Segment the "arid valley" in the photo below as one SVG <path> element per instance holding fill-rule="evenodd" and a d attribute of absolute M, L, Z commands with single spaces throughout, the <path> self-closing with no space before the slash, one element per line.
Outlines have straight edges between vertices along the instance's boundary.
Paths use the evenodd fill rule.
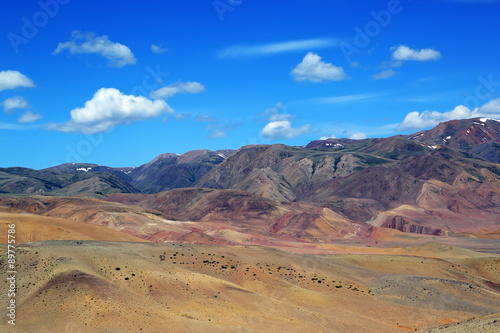
<path fill-rule="evenodd" d="M 303 148 L 281 145 L 246 146 L 234 151 L 193 151 L 182 155 L 164 154 L 137 168 L 113 168 L 90 164 L 70 163 L 46 169 L 0 168 L 0 234 L 5 234 L 15 225 L 16 255 L 16 330 L 3 320 L 2 332 L 432 332 L 498 332 L 500 325 L 500 163 L 500 122 L 485 118 L 445 122 L 430 130 L 406 136 L 362 140 L 332 139 L 313 141 Z M 3 272 L 9 270 L 7 244 L 3 244 L 0 263 Z M 7 293 L 1 293 L 0 304 L 9 304 Z"/>

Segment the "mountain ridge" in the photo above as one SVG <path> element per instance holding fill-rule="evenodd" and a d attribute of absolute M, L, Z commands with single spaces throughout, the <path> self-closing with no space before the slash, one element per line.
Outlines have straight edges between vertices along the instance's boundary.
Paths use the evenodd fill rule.
<path fill-rule="evenodd" d="M 179 220 L 216 221 L 205 216 L 212 216 L 244 229 L 245 218 L 259 222 L 266 227 L 258 232 L 274 234 L 292 222 L 305 228 L 328 219 L 322 209 L 328 209 L 345 223 L 358 223 L 367 235 L 372 226 L 395 229 L 407 233 L 446 235 L 453 234 L 494 234 L 500 223 L 500 164 L 486 157 L 497 156 L 496 144 L 500 144 L 500 121 L 484 118 L 476 118 L 442 123 L 432 129 L 407 136 L 398 135 L 386 138 L 356 140 L 346 139 L 315 140 L 304 147 L 293 147 L 281 144 L 244 146 L 237 150 L 194 150 L 181 155 L 165 153 L 138 167 L 116 168 L 84 163 L 69 163 L 41 170 L 21 168 L 0 168 L 0 194 L 23 196 L 35 195 L 86 197 L 115 200 L 130 205 L 151 209 Z M 267 225 L 257 215 L 269 216 L 264 206 L 258 206 L 265 202 L 272 206 L 274 212 Z M 165 208 L 178 201 L 190 203 L 195 211 L 188 207 L 169 211 Z M 227 215 L 221 207 L 228 207 L 238 213 Z M 489 152 L 479 156 L 474 151 L 487 145 L 481 152 Z M 470 225 L 467 221 L 472 221 L 485 229 Z M 255 213 L 252 207 L 260 207 Z M 194 198 L 190 193 L 198 193 Z"/>

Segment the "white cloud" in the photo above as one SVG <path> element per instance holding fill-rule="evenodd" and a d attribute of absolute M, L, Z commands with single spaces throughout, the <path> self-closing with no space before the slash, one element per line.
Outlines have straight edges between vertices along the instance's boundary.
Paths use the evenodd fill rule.
<path fill-rule="evenodd" d="M 267 140 L 290 139 L 298 136 L 304 134 L 311 132 L 311 125 L 309 124 L 304 125 L 299 128 L 293 128 L 291 122 L 287 120 L 280 121 L 273 121 L 269 123 L 265 126 L 261 132 L 261 135 Z"/>
<path fill-rule="evenodd" d="M 28 103 L 24 97 L 20 96 L 12 96 L 14 97 L 7 98 L 2 104 L 3 107 L 5 112 L 11 114 L 15 112 L 15 110 L 20 109 L 24 109 L 28 108 Z"/>
<path fill-rule="evenodd" d="M 161 46 L 162 45 L 157 45 L 153 44 L 151 46 L 151 51 L 154 53 L 160 54 L 164 53 L 168 51 L 168 49 Z"/>
<path fill-rule="evenodd" d="M 338 67 L 330 63 L 323 62 L 320 56 L 311 52 L 308 52 L 301 62 L 294 69 L 291 74 L 296 81 L 304 81 L 321 82 L 326 80 L 333 81 L 339 81 L 343 80 L 348 79 L 347 75 L 344 71 L 342 67 Z"/>
<path fill-rule="evenodd" d="M 179 93 L 187 93 L 194 94 L 202 92 L 205 90 L 205 87 L 201 84 L 197 82 L 182 82 L 178 83 L 175 83 L 151 92 L 150 97 L 154 99 L 168 99 Z"/>
<path fill-rule="evenodd" d="M 478 115 L 473 117 L 488 117 L 493 118 L 500 119 L 500 98 L 496 98 L 498 99 L 491 100 L 483 105 L 478 109 L 477 108 L 477 113 Z"/>
<path fill-rule="evenodd" d="M 90 53 L 99 54 L 111 61 L 107 64 L 112 67 L 122 67 L 126 65 L 136 64 L 136 59 L 129 48 L 123 44 L 112 42 L 109 39 L 107 35 L 97 36 L 93 33 L 85 33 L 78 31 L 73 31 L 71 40 L 63 43 L 59 43 L 53 54 L 57 54 L 67 49 L 72 54 L 85 54 Z"/>
<path fill-rule="evenodd" d="M 418 61 L 425 61 L 436 60 L 441 57 L 441 52 L 431 49 L 422 49 L 418 50 L 416 49 L 412 49 L 404 45 L 398 45 L 400 46 L 390 48 L 393 52 L 392 54 L 392 58 L 394 62 L 394 65 L 398 65 L 402 61 L 411 61 L 409 60 Z"/>
<path fill-rule="evenodd" d="M 433 127 L 442 122 L 458 119 L 464 119 L 480 117 L 484 117 L 500 119 L 500 98 L 490 101 L 478 108 L 471 110 L 463 105 L 456 106 L 452 111 L 442 113 L 437 111 L 425 111 L 421 112 L 415 111 L 408 113 L 405 117 L 402 123 L 398 125 L 397 130 L 412 130 Z"/>
<path fill-rule="evenodd" d="M 363 132 L 356 132 L 352 134 L 349 138 L 355 140 L 359 140 L 366 139 L 367 137 L 367 135 Z"/>
<path fill-rule="evenodd" d="M 164 100 L 150 100 L 142 96 L 125 95 L 115 88 L 102 88 L 94 94 L 92 99 L 86 102 L 84 107 L 71 110 L 71 120 L 63 124 L 58 124 L 50 123 L 47 129 L 68 132 L 80 132 L 88 134 L 92 134 L 107 131 L 116 126 L 122 124 L 130 124 L 134 122 L 157 117 L 163 114 L 170 114 L 174 112 Z"/>
<path fill-rule="evenodd" d="M 384 70 L 371 76 L 373 80 L 386 79 L 391 77 L 397 74 L 397 72 L 391 69 L 387 70 Z"/>
<path fill-rule="evenodd" d="M 270 108 L 266 109 L 263 115 L 268 119 L 268 124 L 262 129 L 261 134 L 266 140 L 291 139 L 300 135 L 310 133 L 311 131 L 311 124 L 304 125 L 299 128 L 293 128 L 291 121 L 295 118 L 291 115 L 282 112 L 283 106 L 279 101 L 275 107 Z"/>
<path fill-rule="evenodd" d="M 256 45 L 237 45 L 228 47 L 219 54 L 220 57 L 228 58 L 269 55 L 279 53 L 299 51 L 331 47 L 336 45 L 337 41 L 333 39 L 307 39 L 305 40 L 299 40 Z"/>
<path fill-rule="evenodd" d="M 33 113 L 31 111 L 27 111 L 27 112 L 20 116 L 18 120 L 19 123 L 31 123 L 35 122 L 40 119 L 43 118 L 42 115 Z"/>
<path fill-rule="evenodd" d="M 23 87 L 27 88 L 34 87 L 34 84 L 32 80 L 23 74 L 18 71 L 10 70 L 0 71 L 0 91 L 19 88 Z"/>

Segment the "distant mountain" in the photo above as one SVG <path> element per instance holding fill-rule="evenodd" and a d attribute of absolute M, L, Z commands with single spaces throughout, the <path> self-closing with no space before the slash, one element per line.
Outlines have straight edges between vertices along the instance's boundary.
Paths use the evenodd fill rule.
<path fill-rule="evenodd" d="M 135 193 L 139 191 L 127 182 L 132 180 L 126 173 L 126 172 L 112 168 L 93 164 L 73 163 L 69 163 L 41 170 L 36 170 L 25 168 L 0 168 L 0 193 L 9 194 L 43 194 L 73 196 L 78 195 L 92 197 L 102 197 L 112 193 Z"/>
<path fill-rule="evenodd" d="M 60 174 L 63 173 L 70 174 L 74 173 L 81 174 L 88 173 L 90 174 L 102 172 L 109 173 L 113 174 L 129 182 L 133 180 L 129 175 L 134 168 L 133 167 L 115 168 L 100 165 L 85 163 L 67 163 L 60 165 L 44 169 L 41 171 L 47 171 L 56 173 Z"/>
<path fill-rule="evenodd" d="M 0 168 L 0 193 L 13 193 L 17 194 L 26 193 L 43 193 L 59 189 L 70 183 L 67 178 L 71 178 L 73 175 L 66 177 L 62 177 L 59 174 L 47 171 L 39 171 L 26 168 L 15 167 L 11 168 Z"/>
<path fill-rule="evenodd" d="M 139 191 L 121 178 L 111 173 L 98 173 L 96 176 L 73 183 L 61 189 L 50 192 L 50 195 L 67 196 L 84 196 L 88 197 L 101 198 L 114 193 L 138 193 Z"/>
<path fill-rule="evenodd" d="M 167 153 L 158 156 L 150 162 L 132 170 L 128 175 L 131 177 L 131 184 L 144 193 L 156 193 L 174 188 L 191 187 L 194 183 L 215 166 L 223 162 L 229 156 L 234 152 L 231 150 L 221 150 L 217 151 L 201 150 L 190 151 L 182 155 Z"/>
<path fill-rule="evenodd" d="M 238 232 L 297 238 L 317 236 L 324 239 L 337 236 L 338 223 L 342 224 L 342 229 L 356 235 L 369 235 L 373 227 L 390 228 L 405 232 L 439 235 L 459 234 L 466 235 L 497 235 L 500 223 L 500 121 L 484 118 L 444 122 L 432 129 L 407 136 L 399 135 L 387 138 L 357 140 L 345 139 L 316 140 L 303 147 L 292 147 L 280 144 L 246 146 L 236 150 L 194 150 L 181 155 L 167 153 L 160 155 L 148 163 L 138 167 L 113 168 L 92 164 L 70 163 L 42 170 L 19 168 L 0 168 L 0 193 L 23 195 L 35 194 L 105 198 L 131 206 L 140 207 L 177 220 L 208 223 L 204 232 L 212 232 L 219 227 L 211 224 L 221 223 Z M 166 234 L 157 234 L 155 239 L 173 239 L 173 229 Z"/>
<path fill-rule="evenodd" d="M 408 140 L 423 142 L 440 146 L 444 146 L 469 152 L 485 159 L 491 162 L 500 163 L 500 121 L 488 118 L 473 118 L 462 120 L 454 120 L 442 123 L 430 130 L 419 132 L 407 137 Z"/>
<path fill-rule="evenodd" d="M 259 146 L 247 146 L 240 149 L 222 163 L 208 172 L 199 180 L 195 184 L 196 186 L 223 189 L 240 189 L 255 194 L 281 201 L 292 201 L 327 181 L 337 177 L 342 177 L 372 165 L 390 163 L 387 159 L 361 153 L 345 153 L 341 151 L 318 152 L 313 150 L 282 145 L 261 145 Z"/>

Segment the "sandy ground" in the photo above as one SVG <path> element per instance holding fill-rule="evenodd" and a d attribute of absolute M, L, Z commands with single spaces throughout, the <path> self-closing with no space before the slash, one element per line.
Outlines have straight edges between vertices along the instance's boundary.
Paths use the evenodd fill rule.
<path fill-rule="evenodd" d="M 457 249 L 447 248 L 448 256 L 444 258 L 422 256 L 422 252 L 436 250 L 436 244 L 429 244 L 416 249 L 407 249 L 406 255 L 368 254 L 300 254 L 258 246 L 221 246 L 92 241 L 41 241 L 20 245 L 17 250 L 17 314 L 15 331 L 3 320 L 0 330 L 4 332 L 373 332 L 419 331 L 500 312 L 500 294 L 498 290 L 500 271 L 500 257 L 470 252 L 468 257 Z M 4 245 L 0 261 L 5 272 L 7 259 Z M 0 303 L 3 307 L 9 300 L 6 293 L 0 293 Z M 449 254 L 455 250 L 459 252 L 457 257 Z"/>

